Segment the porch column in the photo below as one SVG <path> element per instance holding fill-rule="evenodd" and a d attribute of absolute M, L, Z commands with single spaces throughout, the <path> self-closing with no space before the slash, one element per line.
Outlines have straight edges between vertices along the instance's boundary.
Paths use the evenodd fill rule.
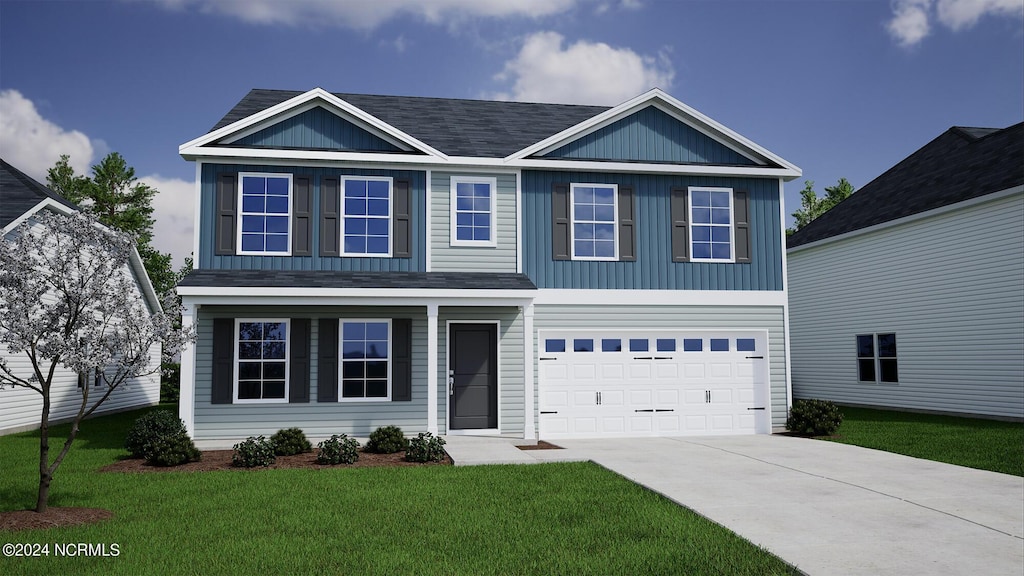
<path fill-rule="evenodd" d="M 438 329 L 438 304 L 427 304 L 427 431 L 437 436 L 438 432 L 438 343 L 437 339 Z"/>
<path fill-rule="evenodd" d="M 524 322 L 524 400 L 524 440 L 536 440 L 534 401 L 535 390 L 534 381 L 534 340 L 533 336 L 534 326 L 534 306 L 532 304 L 522 307 Z"/>
<path fill-rule="evenodd" d="M 187 343 L 180 352 L 179 406 L 179 416 L 184 422 L 189 437 L 195 438 L 194 408 L 195 400 L 195 343 Z M 182 328 L 188 330 L 194 326 L 194 317 L 197 306 L 190 303 L 184 303 L 182 314 Z"/>

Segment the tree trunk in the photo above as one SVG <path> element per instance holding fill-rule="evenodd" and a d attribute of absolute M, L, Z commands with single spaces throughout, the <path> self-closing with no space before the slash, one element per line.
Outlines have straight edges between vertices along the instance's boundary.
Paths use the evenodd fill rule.
<path fill-rule="evenodd" d="M 39 473 L 39 483 L 36 507 L 35 511 L 38 513 L 45 513 L 48 506 L 48 499 L 52 474 L 49 469 L 48 452 L 49 454 L 49 440 L 48 419 L 50 408 L 49 394 L 44 394 L 40 431 L 40 450 Z"/>

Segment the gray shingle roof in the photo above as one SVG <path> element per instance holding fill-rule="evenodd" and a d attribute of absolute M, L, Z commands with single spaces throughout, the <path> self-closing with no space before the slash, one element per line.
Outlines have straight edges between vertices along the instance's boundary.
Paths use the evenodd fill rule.
<path fill-rule="evenodd" d="M 77 209 L 77 207 L 42 184 L 28 176 L 2 159 L 0 159 L 0 227 L 6 226 L 46 198 L 51 198 L 69 207 Z"/>
<path fill-rule="evenodd" d="M 837 205 L 789 237 L 786 245 L 791 248 L 1007 189 L 1024 184 L 1024 122 L 1003 129 L 952 127 Z"/>
<path fill-rule="evenodd" d="M 418 97 L 334 93 L 337 97 L 351 104 L 448 155 L 502 158 L 606 111 L 609 107 Z M 296 91 L 253 89 L 212 128 L 211 132 L 304 93 Z"/>
<path fill-rule="evenodd" d="M 178 285 L 184 287 L 216 287 L 307 288 L 374 288 L 479 290 L 535 290 L 536 286 L 525 274 L 509 273 L 414 272 L 354 272 L 332 271 L 281 271 L 259 270 L 193 270 Z"/>

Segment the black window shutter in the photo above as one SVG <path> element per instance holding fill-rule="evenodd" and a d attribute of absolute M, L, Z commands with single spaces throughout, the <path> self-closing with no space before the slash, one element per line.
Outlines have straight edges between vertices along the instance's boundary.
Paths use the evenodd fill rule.
<path fill-rule="evenodd" d="M 393 258 L 411 258 L 411 182 L 406 179 L 395 179 L 393 183 Z"/>
<path fill-rule="evenodd" d="M 310 375 L 310 334 L 311 320 L 306 318 L 291 318 L 290 351 L 289 384 L 289 403 L 309 403 Z"/>
<path fill-rule="evenodd" d="M 294 176 L 293 181 L 292 242 L 292 256 L 312 256 L 312 245 L 312 179 L 307 176 Z"/>
<path fill-rule="evenodd" d="M 743 190 L 735 190 L 733 194 L 735 226 L 735 262 L 740 263 L 751 263 L 751 258 L 750 235 L 749 212 L 749 200 L 747 191 Z"/>
<path fill-rule="evenodd" d="M 632 186 L 620 186 L 618 188 L 618 240 L 619 244 L 618 253 L 619 261 L 636 261 L 635 203 L 634 198 L 634 190 Z"/>
<path fill-rule="evenodd" d="M 215 318 L 213 324 L 211 391 L 211 404 L 231 404 L 233 400 L 234 378 L 234 318 Z"/>
<path fill-rule="evenodd" d="M 324 257 L 336 257 L 340 255 L 340 179 L 336 177 L 322 177 L 320 184 L 321 195 L 320 200 L 320 255 Z"/>
<path fill-rule="evenodd" d="M 411 390 L 412 379 L 411 370 L 412 365 L 411 350 L 411 319 L 392 319 L 392 401 L 411 401 L 412 397 Z"/>
<path fill-rule="evenodd" d="M 554 260 L 571 260 L 570 241 L 570 220 L 569 191 L 571 186 L 567 183 L 554 183 L 552 193 L 552 256 Z"/>
<path fill-rule="evenodd" d="M 338 338 L 339 334 L 339 320 L 331 318 L 320 318 L 319 322 L 318 349 L 318 402 L 338 402 L 338 378 L 339 368 L 338 364 L 339 346 Z"/>
<path fill-rule="evenodd" d="M 215 240 L 215 255 L 235 255 L 235 233 L 238 177 L 236 173 L 218 174 L 216 189 Z"/>
<path fill-rule="evenodd" d="M 689 258 L 688 215 L 688 193 L 686 188 L 672 188 L 670 197 L 672 262 L 687 262 Z"/>

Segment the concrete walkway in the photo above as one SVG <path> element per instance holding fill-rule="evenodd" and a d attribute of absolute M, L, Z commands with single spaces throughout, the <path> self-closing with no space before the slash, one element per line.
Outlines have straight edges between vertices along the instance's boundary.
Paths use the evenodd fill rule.
<path fill-rule="evenodd" d="M 760 435 L 727 437 L 576 440 L 556 442 L 566 450 L 518 451 L 513 440 L 447 437 L 449 452 L 457 464 L 487 463 L 485 453 L 495 463 L 590 460 L 670 498 L 764 547 L 810 575 L 1019 575 L 1024 574 L 1024 478 L 960 467 L 841 444 L 781 436 Z"/>

